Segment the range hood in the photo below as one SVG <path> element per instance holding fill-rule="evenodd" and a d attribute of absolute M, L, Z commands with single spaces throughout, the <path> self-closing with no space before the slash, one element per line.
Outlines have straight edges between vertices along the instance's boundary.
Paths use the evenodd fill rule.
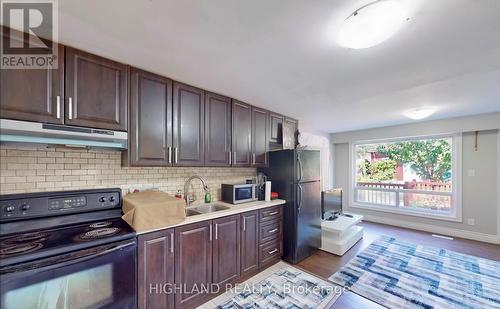
<path fill-rule="evenodd" d="M 120 149 L 127 149 L 127 144 L 128 136 L 127 132 L 115 131 L 72 126 L 41 123 L 21 121 L 5 119 L 0 119 L 0 142 L 27 143 L 31 143 L 53 145 L 62 145 L 70 147 L 92 147 Z"/>

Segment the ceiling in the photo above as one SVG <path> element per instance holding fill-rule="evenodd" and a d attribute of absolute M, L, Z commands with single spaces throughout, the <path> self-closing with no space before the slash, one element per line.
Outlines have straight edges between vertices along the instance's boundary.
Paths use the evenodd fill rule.
<path fill-rule="evenodd" d="M 403 29 L 392 38 L 378 46 L 362 50 L 344 49 L 336 44 L 336 33 L 343 20 L 355 10 L 373 0 L 254 0 L 250 1 L 236 0 L 151 0 L 147 1 L 127 0 L 59 0 L 59 40 L 64 43 L 250 103 L 298 118 L 302 129 L 313 132 L 337 132 L 413 122 L 401 115 L 404 110 L 421 106 L 435 106 L 438 112 L 429 119 L 436 119 L 500 111 L 500 17 L 500 0 L 409 0 L 411 18 Z"/>

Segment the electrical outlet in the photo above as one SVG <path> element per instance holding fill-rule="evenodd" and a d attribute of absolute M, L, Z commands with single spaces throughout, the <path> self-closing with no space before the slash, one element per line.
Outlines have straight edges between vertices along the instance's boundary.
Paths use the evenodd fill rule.
<path fill-rule="evenodd" d="M 475 169 L 469 169 L 467 173 L 469 177 L 474 177 L 475 175 Z"/>
<path fill-rule="evenodd" d="M 473 218 L 468 218 L 467 220 L 467 224 L 472 226 L 475 225 L 475 219 Z"/>

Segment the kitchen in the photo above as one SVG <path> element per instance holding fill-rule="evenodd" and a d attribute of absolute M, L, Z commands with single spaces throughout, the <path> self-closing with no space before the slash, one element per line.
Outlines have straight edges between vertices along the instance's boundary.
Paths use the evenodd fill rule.
<path fill-rule="evenodd" d="M 407 308 L 417 306 L 432 308 L 497 308 L 500 303 L 500 189 L 500 93 L 500 42 L 491 36 L 500 25 L 498 0 L 438 0 L 285 1 L 107 0 L 0 0 L 0 309 L 135 308 Z"/>
<path fill-rule="evenodd" d="M 0 150 L 2 177 L 1 191 L 2 225 L 2 309 L 21 303 L 28 309 L 42 304 L 59 309 L 61 300 L 75 307 L 166 308 L 189 308 L 201 305 L 221 293 L 226 284 L 242 282 L 281 260 L 283 253 L 283 209 L 288 201 L 271 198 L 271 181 L 265 189 L 263 178 L 257 186 L 257 171 L 268 172 L 271 153 L 288 153 L 288 168 L 300 170 L 300 151 L 294 150 L 298 143 L 299 123 L 296 119 L 99 56 L 58 43 L 58 68 L 1 70 Z M 148 197 L 132 207 L 132 215 L 127 221 L 136 231 L 119 218 L 123 212 L 127 218 L 126 197 L 136 191 L 164 194 L 158 208 L 149 205 L 154 198 Z M 300 260 L 319 247 L 319 178 L 312 199 L 316 214 L 315 249 L 309 246 L 306 239 L 301 240 L 307 248 Z M 169 204 L 165 201 L 176 196 L 182 214 L 175 220 L 176 213 L 167 211 L 163 219 L 155 220 Z M 157 284 L 183 286 L 187 289 L 172 293 L 152 293 L 149 289 Z M 24 40 L 21 32 L 4 27 L 3 34 L 20 41 Z M 76 296 L 77 281 L 96 287 Z M 208 284 L 218 286 L 218 292 L 192 290 Z M 315 172 L 319 177 L 319 160 L 314 158 Z M 295 252 L 290 243 L 285 249 L 290 256 Z M 21 90 L 28 84 L 31 91 Z"/>

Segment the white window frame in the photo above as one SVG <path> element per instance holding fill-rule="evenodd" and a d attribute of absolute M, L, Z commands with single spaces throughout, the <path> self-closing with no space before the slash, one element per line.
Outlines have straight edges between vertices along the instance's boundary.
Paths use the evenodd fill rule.
<path fill-rule="evenodd" d="M 354 208 L 372 210 L 391 213 L 436 219 L 447 221 L 462 222 L 462 133 L 455 134 L 444 134 L 434 135 L 416 136 L 396 138 L 356 141 L 350 143 L 349 152 L 350 167 L 349 180 L 350 187 L 349 188 L 348 202 L 350 207 Z M 451 213 L 447 214 L 434 212 L 426 210 L 396 208 L 392 206 L 386 206 L 378 204 L 366 203 L 356 201 L 355 196 L 357 190 L 356 183 L 357 174 L 356 159 L 356 147 L 360 145 L 369 144 L 408 141 L 422 139 L 435 139 L 438 138 L 452 138 L 452 193 L 430 191 L 414 190 L 404 190 L 404 192 L 415 193 L 428 193 L 434 195 L 450 195 L 452 199 Z M 391 192 L 403 192 L 403 189 L 394 189 L 370 188 L 370 190 L 377 190 Z"/>

